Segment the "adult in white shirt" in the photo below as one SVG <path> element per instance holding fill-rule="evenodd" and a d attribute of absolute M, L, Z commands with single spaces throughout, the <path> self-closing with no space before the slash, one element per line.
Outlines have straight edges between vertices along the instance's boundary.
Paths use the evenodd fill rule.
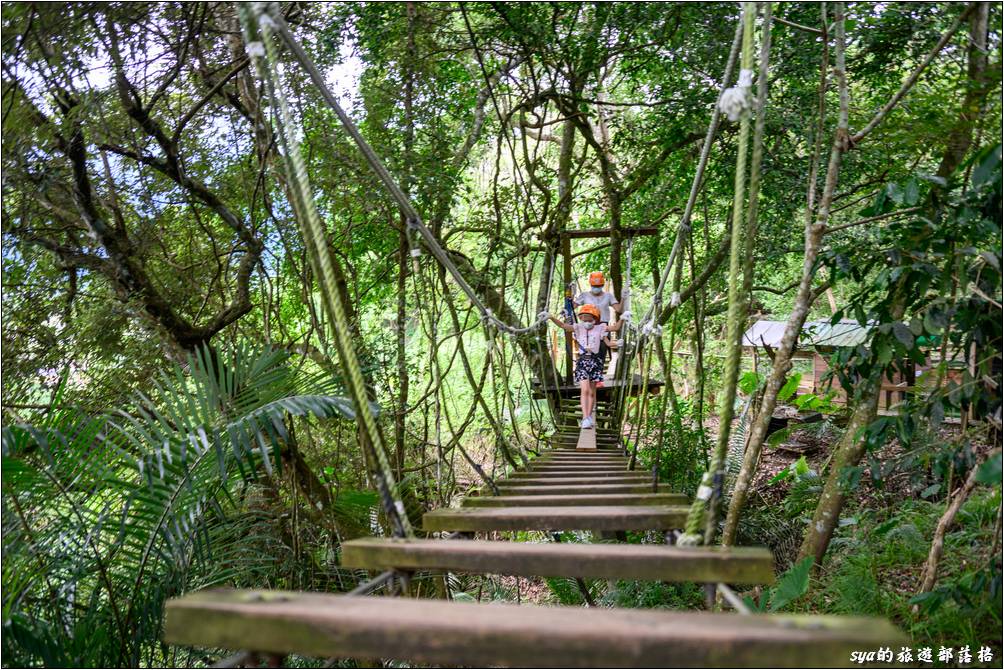
<path fill-rule="evenodd" d="M 603 272 L 595 271 L 589 275 L 590 290 L 579 294 L 574 300 L 575 306 L 592 305 L 599 310 L 599 323 L 608 325 L 611 321 L 611 308 L 619 314 L 621 310 L 621 303 L 612 293 L 604 291 L 606 281 Z M 601 361 L 606 361 L 609 349 L 607 343 L 602 342 L 599 353 Z"/>

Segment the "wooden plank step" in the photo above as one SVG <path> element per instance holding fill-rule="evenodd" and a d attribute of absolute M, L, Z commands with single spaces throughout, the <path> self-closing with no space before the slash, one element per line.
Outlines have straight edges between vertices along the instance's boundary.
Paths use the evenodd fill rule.
<path fill-rule="evenodd" d="M 465 497 L 461 503 L 462 507 L 548 506 L 616 505 L 687 505 L 690 501 L 686 495 L 678 493 L 652 493 L 650 486 L 646 493 L 619 493 L 548 495 L 508 495 L 496 496 L 486 495 Z"/>
<path fill-rule="evenodd" d="M 504 486 L 499 486 L 500 490 L 507 496 L 514 495 L 524 496 L 533 495 L 583 495 L 592 493 L 601 494 L 639 494 L 656 492 L 653 488 L 651 481 L 643 483 L 586 484 L 567 484 L 563 481 L 551 483 L 544 485 L 528 484 L 524 481 Z M 659 485 L 658 492 L 663 493 L 670 492 L 666 485 Z"/>
<path fill-rule="evenodd" d="M 578 438 L 578 434 L 580 430 L 578 426 L 570 426 L 565 430 L 563 430 L 550 436 L 551 440 L 574 440 Z M 621 437 L 616 431 L 610 428 L 588 428 L 584 430 L 590 430 L 596 434 L 596 439 L 610 441 Z"/>
<path fill-rule="evenodd" d="M 563 463 L 531 463 L 530 469 L 522 472 L 529 473 L 533 472 L 545 473 L 567 471 L 572 470 L 578 472 L 616 472 L 621 473 L 626 471 L 628 462 L 615 462 L 604 464 L 575 462 Z"/>
<path fill-rule="evenodd" d="M 614 469 L 592 470 L 573 469 L 520 471 L 513 473 L 508 477 L 506 481 L 510 481 L 526 479 L 534 479 L 543 477 L 552 478 L 578 478 L 587 477 L 596 478 L 619 478 L 633 474 L 625 469 L 619 468 Z M 647 479 L 651 479 L 651 474 L 639 473 Z"/>
<path fill-rule="evenodd" d="M 607 446 L 597 443 L 596 453 L 586 455 L 593 456 L 624 456 L 623 449 L 617 446 Z M 552 445 L 552 447 L 541 452 L 542 455 L 559 456 L 565 456 L 569 455 L 568 451 L 568 447 L 564 447 L 560 445 Z"/>
<path fill-rule="evenodd" d="M 584 459 L 558 460 L 540 460 L 530 461 L 529 470 L 561 470 L 577 468 L 596 469 L 604 469 L 608 470 L 617 468 L 626 469 L 629 463 L 628 459 L 616 459 L 593 460 L 582 458 Z"/>
<path fill-rule="evenodd" d="M 553 439 L 576 437 L 581 429 L 579 425 L 575 424 L 570 426 L 560 427 L 553 433 L 549 437 Z M 614 427 L 609 427 L 601 426 L 601 427 L 589 429 L 596 431 L 599 437 L 607 439 L 615 439 L 620 436 L 618 430 Z"/>
<path fill-rule="evenodd" d="M 585 464 L 600 465 L 618 464 L 628 462 L 628 458 L 618 453 L 606 454 L 600 451 L 585 453 L 574 453 L 565 455 L 545 456 L 540 457 L 531 461 L 531 464 L 542 465 L 560 465 L 565 462 L 580 462 Z"/>
<path fill-rule="evenodd" d="M 616 463 L 627 462 L 629 459 L 619 452 L 599 450 L 597 452 L 587 453 L 546 453 L 530 462 L 535 463 L 558 464 L 564 462 L 577 462 L 603 464 L 604 463 Z"/>
<path fill-rule="evenodd" d="M 598 438 L 595 429 L 582 429 L 579 433 L 576 444 L 576 449 L 579 451 L 584 451 L 593 452 L 597 450 L 597 442 Z"/>
<path fill-rule="evenodd" d="M 530 462 L 530 467 L 546 467 L 556 469 L 567 467 L 575 467 L 578 465 L 585 467 L 606 468 L 626 467 L 630 459 L 623 457 L 591 458 L 591 453 L 579 454 L 579 458 L 573 457 L 569 457 L 553 459 L 537 459 Z"/>
<path fill-rule="evenodd" d="M 623 450 L 616 448 L 599 447 L 596 452 L 585 454 L 579 453 L 569 449 L 568 448 L 552 448 L 542 452 L 541 458 L 556 458 L 560 457 L 567 458 L 577 458 L 581 457 L 594 458 L 625 458 Z"/>
<path fill-rule="evenodd" d="M 600 449 L 616 451 L 620 450 L 620 444 L 618 440 L 600 437 L 594 438 L 596 447 Z M 552 448 L 561 450 L 571 447 L 577 447 L 579 443 L 579 439 L 577 435 L 575 438 L 570 438 L 559 441 L 552 440 L 551 445 Z M 587 433 L 592 431 L 583 431 Z"/>
<path fill-rule="evenodd" d="M 795 615 L 743 615 L 723 613 L 564 607 L 352 596 L 271 591 L 243 591 L 216 589 L 192 593 L 167 601 L 164 640 L 169 644 L 330 658 L 392 659 L 414 663 L 482 667 L 794 667 L 849 666 L 851 651 L 898 648 L 908 639 L 887 621 L 873 618 Z"/>
<path fill-rule="evenodd" d="M 580 426 L 581 420 L 581 416 L 576 416 L 567 418 L 555 424 L 556 432 L 577 432 Z M 605 415 L 601 412 L 598 416 L 599 420 L 603 420 L 611 415 Z M 609 428 L 603 428 L 603 430 L 612 430 Z"/>
<path fill-rule="evenodd" d="M 342 567 L 385 571 L 393 569 L 409 570 L 434 569 L 464 572 L 509 575 L 651 580 L 655 581 L 748 584 L 773 584 L 775 579 L 773 555 L 767 548 L 745 547 L 726 549 L 719 547 L 679 547 L 662 545 L 618 544 L 532 543 L 465 540 L 409 540 L 390 538 L 363 538 L 342 543 Z"/>
<path fill-rule="evenodd" d="M 651 482 L 651 475 L 641 473 L 635 474 L 625 473 L 615 477 L 597 477 L 585 475 L 581 475 L 574 477 L 565 477 L 553 478 L 542 475 L 536 477 L 500 480 L 495 484 L 500 488 L 506 488 L 516 485 L 533 485 L 537 486 L 544 485 L 568 485 L 572 484 L 587 485 L 612 484 L 631 484 Z"/>
<path fill-rule="evenodd" d="M 427 513 L 423 517 L 423 529 L 430 532 L 439 531 L 456 531 L 463 532 L 532 530 L 549 531 L 572 530 L 604 531 L 651 530 L 682 528 L 690 508 L 688 506 L 649 506 L 516 507 L 508 508 L 466 508 L 442 509 Z"/>
<path fill-rule="evenodd" d="M 594 454 L 618 454 L 623 455 L 624 451 L 620 447 L 612 445 L 604 445 L 596 443 L 596 451 L 592 452 Z M 576 451 L 575 446 L 579 442 L 571 442 L 566 445 L 555 445 L 551 447 L 551 451 L 559 452 L 567 454 L 569 453 L 573 454 L 577 453 L 581 455 L 582 451 Z"/>

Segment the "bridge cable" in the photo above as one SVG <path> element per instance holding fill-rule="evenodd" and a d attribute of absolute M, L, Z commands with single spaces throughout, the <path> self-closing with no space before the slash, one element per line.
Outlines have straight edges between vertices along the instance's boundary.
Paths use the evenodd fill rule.
<path fill-rule="evenodd" d="M 325 310 L 330 318 L 338 357 L 347 374 L 344 381 L 355 407 L 357 421 L 364 436 L 362 442 L 373 462 L 374 477 L 386 513 L 397 536 L 414 537 L 413 532 L 388 460 L 383 438 L 375 419 L 375 412 L 369 401 L 343 298 L 337 288 L 337 261 L 326 245 L 325 230 L 312 196 L 306 169 L 296 136 L 291 131 L 291 118 L 288 102 L 282 92 L 277 66 L 278 59 L 274 42 L 271 37 L 275 22 L 262 13 L 255 22 L 249 5 L 241 2 L 239 11 L 250 57 L 268 90 L 279 131 L 293 208 L 305 242 L 313 272 L 317 278 Z M 261 42 L 253 39 L 260 34 Z"/>

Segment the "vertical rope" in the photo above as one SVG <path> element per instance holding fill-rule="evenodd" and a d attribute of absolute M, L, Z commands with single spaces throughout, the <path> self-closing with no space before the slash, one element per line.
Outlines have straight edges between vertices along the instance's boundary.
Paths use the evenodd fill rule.
<path fill-rule="evenodd" d="M 688 516 L 684 534 L 677 541 L 682 545 L 710 544 L 714 534 L 724 472 L 724 462 L 728 447 L 729 430 L 734 410 L 735 390 L 738 374 L 740 348 L 739 340 L 743 324 L 742 319 L 744 298 L 741 294 L 741 281 L 744 237 L 743 230 L 747 153 L 750 130 L 750 115 L 748 104 L 741 112 L 731 225 L 730 257 L 728 295 L 727 357 L 723 385 L 723 396 L 718 438 L 709 469 L 704 474 Z M 744 2 L 742 13 L 743 32 L 740 80 L 737 88 L 748 94 L 754 59 L 754 23 L 756 7 L 754 2 Z M 700 531 L 704 520 L 703 537 Z"/>
<path fill-rule="evenodd" d="M 250 55 L 261 79 L 265 81 L 276 116 L 294 211 L 306 245 L 312 269 L 317 278 L 325 310 L 331 322 L 337 354 L 346 376 L 346 386 L 355 406 L 357 420 L 364 437 L 363 441 L 374 461 L 374 474 L 386 513 L 398 536 L 414 537 L 385 449 L 383 439 L 368 399 L 359 361 L 353 342 L 345 305 L 337 288 L 336 261 L 328 248 L 324 227 L 311 194 L 307 172 L 296 137 L 290 132 L 292 120 L 288 104 L 280 86 L 276 64 L 278 60 L 273 37 L 274 21 L 267 13 L 259 13 L 256 32 L 252 6 L 242 2 L 239 6 L 241 20 Z M 261 42 L 254 39 L 260 30 Z M 254 9 L 263 9 L 259 4 Z"/>

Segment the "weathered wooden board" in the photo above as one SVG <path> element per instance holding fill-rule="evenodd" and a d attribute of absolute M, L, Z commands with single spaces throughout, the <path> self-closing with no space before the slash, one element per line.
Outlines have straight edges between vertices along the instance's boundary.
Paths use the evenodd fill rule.
<path fill-rule="evenodd" d="M 625 469 L 617 467 L 605 469 L 592 469 L 588 470 L 571 467 L 558 470 L 537 470 L 512 473 L 505 481 L 514 481 L 528 479 L 546 478 L 557 479 L 590 477 L 599 479 L 618 478 L 633 474 Z M 650 480 L 651 474 L 637 473 Z"/>
<path fill-rule="evenodd" d="M 597 450 L 597 440 L 596 429 L 586 429 L 584 428 L 580 430 L 577 440 L 576 450 L 579 451 L 593 452 Z"/>
<path fill-rule="evenodd" d="M 362 538 L 341 544 L 343 567 L 376 570 L 400 569 L 405 570 L 434 569 L 478 573 L 530 576 L 578 577 L 686 582 L 769 584 L 774 583 L 774 565 L 772 553 L 766 548 L 740 547 L 725 549 L 718 547 L 680 547 L 660 545 L 620 544 L 532 543 L 464 540 L 407 540 L 388 538 Z"/>
<path fill-rule="evenodd" d="M 536 473 L 553 473 L 571 471 L 583 473 L 606 472 L 617 472 L 622 473 L 627 471 L 628 461 L 621 462 L 601 463 L 577 462 L 573 461 L 562 463 L 541 463 L 537 462 L 530 464 L 530 470 L 520 471 L 525 474 Z"/>
<path fill-rule="evenodd" d="M 544 453 L 532 462 L 552 463 L 570 460 L 585 462 L 607 462 L 612 461 L 627 462 L 628 458 L 621 451 L 617 450 L 598 449 L 596 453 L 580 453 L 563 450 L 550 450 Z"/>
<path fill-rule="evenodd" d="M 558 607 L 489 603 L 474 603 L 266 591 L 209 590 L 193 593 L 167 602 L 164 641 L 170 644 L 311 656 L 372 659 L 387 658 L 418 663 L 483 667 L 809 667 L 850 665 L 850 652 L 885 647 L 897 649 L 907 638 L 888 622 L 882 619 L 793 615 L 742 615 L 722 613 Z"/>
<path fill-rule="evenodd" d="M 549 449 L 549 453 L 556 455 L 572 456 L 576 455 L 583 456 L 625 456 L 625 450 L 619 445 L 605 445 L 601 443 L 597 443 L 597 448 L 593 451 L 589 451 L 577 450 L 577 441 L 566 446 L 558 445 L 554 445 Z"/>
<path fill-rule="evenodd" d="M 535 495 L 469 496 L 463 499 L 462 506 L 468 507 L 550 506 L 620 505 L 687 505 L 689 501 L 687 495 L 676 493 L 647 493 L 597 493 L 562 495 Z"/>
<path fill-rule="evenodd" d="M 427 513 L 423 517 L 423 528 L 427 531 L 453 531 L 466 532 L 535 530 L 548 531 L 571 530 L 605 531 L 652 530 L 682 528 L 690 508 L 683 506 L 661 506 L 612 506 L 477 508 L 442 509 Z"/>
<path fill-rule="evenodd" d="M 567 467 L 593 467 L 604 468 L 617 467 L 626 468 L 628 466 L 629 460 L 625 458 L 597 458 L 590 455 L 586 454 L 576 457 L 539 459 L 532 461 L 529 467 L 534 470 L 540 468 L 563 469 Z"/>
<path fill-rule="evenodd" d="M 499 485 L 500 490 L 505 496 L 516 495 L 554 495 L 601 494 L 606 493 L 610 494 L 670 492 L 666 485 L 659 485 L 657 492 L 651 482 L 635 483 L 599 484 L 579 484 L 551 483 L 545 485 L 518 483 L 514 482 L 504 486 Z"/>
<path fill-rule="evenodd" d="M 496 483 L 499 488 L 504 488 L 516 485 L 540 485 L 595 484 L 642 483 L 651 481 L 651 475 L 640 473 L 630 473 L 626 472 L 616 477 L 595 477 L 585 474 L 574 477 L 551 478 L 545 475 L 534 477 L 501 480 Z"/>
<path fill-rule="evenodd" d="M 552 443 L 559 443 L 576 442 L 580 431 L 578 425 L 567 430 L 551 434 L 549 438 Z M 599 443 L 609 443 L 617 441 L 620 437 L 616 432 L 601 428 L 590 428 L 597 436 Z"/>
<path fill-rule="evenodd" d="M 575 425 L 555 433 L 549 437 L 554 441 L 573 441 L 577 440 L 580 432 L 579 426 Z M 598 428 L 586 429 L 593 431 L 596 435 L 599 441 L 615 441 L 621 436 L 615 431 L 610 429 Z"/>

